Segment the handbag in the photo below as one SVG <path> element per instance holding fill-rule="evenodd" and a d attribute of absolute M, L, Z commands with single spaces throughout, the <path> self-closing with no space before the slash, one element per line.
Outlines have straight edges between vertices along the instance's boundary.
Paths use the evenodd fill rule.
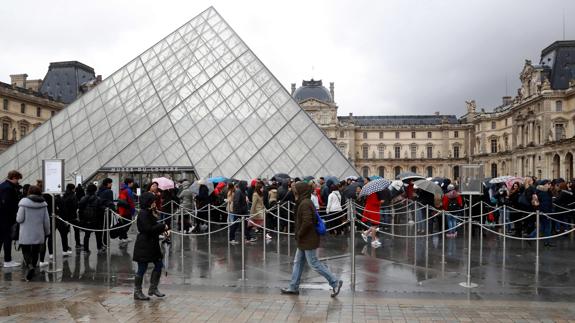
<path fill-rule="evenodd" d="M 317 234 L 321 236 L 325 235 L 327 231 L 325 224 L 325 223 L 319 214 L 316 208 L 312 206 L 316 217 L 316 221 L 315 228 Z"/>
<path fill-rule="evenodd" d="M 12 225 L 11 230 L 11 239 L 14 241 L 18 241 L 19 239 L 19 229 L 20 227 L 18 222 L 16 222 L 16 223 Z"/>

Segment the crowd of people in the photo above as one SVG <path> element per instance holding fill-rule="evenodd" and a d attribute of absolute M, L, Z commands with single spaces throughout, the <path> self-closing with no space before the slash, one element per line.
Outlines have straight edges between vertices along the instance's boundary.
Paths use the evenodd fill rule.
<path fill-rule="evenodd" d="M 85 188 L 81 185 L 68 184 L 61 195 L 43 194 L 41 179 L 34 185 L 20 185 L 22 174 L 12 170 L 0 185 L 0 250 L 4 250 L 4 267 L 17 267 L 22 265 L 12 259 L 12 242 L 17 241 L 23 256 L 27 280 L 31 280 L 40 267 L 46 267 L 53 256 L 52 233 L 58 231 L 60 238 L 63 257 L 74 254 L 67 234 L 73 229 L 74 247 L 80 252 L 90 254 L 90 238 L 94 232 L 98 254 L 106 251 L 108 239 L 118 239 L 120 248 L 126 248 L 130 240 L 128 233 L 136 214 L 138 234 L 134 248 L 133 259 L 138 265 L 135 283 L 134 298 L 140 300 L 150 299 L 142 291 L 143 278 L 149 262 L 154 264 L 148 295 L 163 296 L 157 289 L 163 264 L 159 241 L 169 242 L 170 230 L 177 230 L 184 234 L 209 231 L 214 226 L 230 226 L 228 240 L 231 245 L 240 244 L 236 233 L 244 220 L 244 241 L 251 245 L 260 237 L 267 242 L 273 239 L 270 232 L 290 233 L 295 235 L 300 252 L 296 254 L 292 283 L 283 293 L 292 294 L 297 292 L 304 258 L 316 270 L 325 277 L 333 288 L 333 294 L 337 295 L 342 284 L 313 256 L 319 245 L 319 235 L 311 228 L 318 222 L 313 215 L 317 213 L 325 222 L 330 235 L 348 235 L 350 228 L 346 204 L 352 202 L 355 217 L 361 224 L 357 226 L 364 241 L 374 249 L 383 246 L 377 234 L 396 222 L 413 223 L 418 233 L 446 231 L 446 238 L 457 238 L 458 225 L 471 203 L 457 191 L 457 183 L 445 178 L 428 179 L 439 187 L 440 191 L 418 186 L 414 179 L 393 180 L 385 188 L 363 195 L 362 188 L 375 178 L 361 178 L 351 177 L 341 180 L 334 177 L 322 177 L 255 179 L 250 181 L 222 180 L 215 183 L 205 180 L 177 182 L 172 189 L 161 190 L 157 182 L 148 183 L 139 197 L 133 193 L 137 185 L 132 178 L 125 178 L 119 186 L 119 193 L 116 200 L 112 190 L 113 180 L 105 177 L 98 186 L 89 183 Z M 523 237 L 535 237 L 537 233 L 536 217 L 527 215 L 539 210 L 540 232 L 541 236 L 549 236 L 572 228 L 575 180 L 539 180 L 532 177 L 516 178 L 493 184 L 485 180 L 482 200 L 485 206 L 481 211 L 473 209 L 473 214 L 485 214 L 484 221 L 487 225 L 505 222 L 505 233 Z M 50 216 L 53 212 L 59 217 L 54 229 Z M 549 241 L 545 239 L 545 246 L 553 246 Z M 173 229 L 171 223 L 179 223 Z M 440 211 L 445 216 L 437 216 Z"/>

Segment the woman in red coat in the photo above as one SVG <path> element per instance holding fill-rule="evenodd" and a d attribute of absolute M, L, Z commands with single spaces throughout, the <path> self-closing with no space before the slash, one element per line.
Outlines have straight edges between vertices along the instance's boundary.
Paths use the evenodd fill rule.
<path fill-rule="evenodd" d="M 381 242 L 377 239 L 376 234 L 380 221 L 380 210 L 381 206 L 384 201 L 380 199 L 377 192 L 371 194 L 367 197 L 363 214 L 362 218 L 362 222 L 369 222 L 370 226 L 366 231 L 362 232 L 362 237 L 366 243 L 368 242 L 368 238 L 371 237 L 371 245 L 376 248 L 381 246 Z"/>

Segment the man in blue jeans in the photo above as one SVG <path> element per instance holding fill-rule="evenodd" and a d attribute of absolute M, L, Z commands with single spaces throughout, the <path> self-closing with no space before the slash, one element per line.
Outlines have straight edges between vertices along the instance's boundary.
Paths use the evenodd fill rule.
<path fill-rule="evenodd" d="M 319 245 L 320 238 L 315 229 L 316 218 L 315 211 L 311 198 L 312 188 L 310 184 L 303 182 L 299 182 L 295 184 L 294 194 L 296 198 L 295 238 L 297 243 L 297 250 L 295 256 L 291 281 L 289 287 L 281 289 L 281 294 L 299 295 L 299 287 L 304 264 L 304 260 L 317 272 L 325 278 L 332 288 L 331 298 L 338 295 L 343 284 L 343 282 L 335 277 L 323 263 L 321 263 L 317 257 L 317 249 Z"/>

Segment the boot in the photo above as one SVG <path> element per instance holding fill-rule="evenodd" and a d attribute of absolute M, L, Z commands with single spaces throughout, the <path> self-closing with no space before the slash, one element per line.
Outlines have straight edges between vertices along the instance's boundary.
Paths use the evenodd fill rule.
<path fill-rule="evenodd" d="M 150 279 L 150 286 L 148 291 L 148 295 L 151 296 L 153 295 L 159 297 L 163 297 L 166 295 L 162 293 L 158 290 L 159 281 L 160 283 L 161 272 L 152 271 Z"/>
<path fill-rule="evenodd" d="M 134 286 L 134 299 L 137 300 L 149 300 L 150 298 L 145 295 L 142 291 L 142 289 L 143 277 L 135 275 Z"/>

